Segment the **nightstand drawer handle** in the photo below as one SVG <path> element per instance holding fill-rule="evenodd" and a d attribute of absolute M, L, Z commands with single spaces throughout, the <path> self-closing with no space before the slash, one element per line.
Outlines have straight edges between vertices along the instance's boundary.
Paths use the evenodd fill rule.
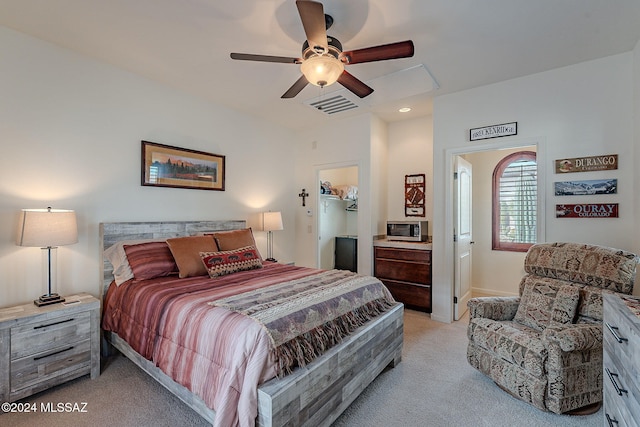
<path fill-rule="evenodd" d="M 604 414 L 606 415 L 606 419 L 608 423 L 609 427 L 613 427 L 614 424 L 618 425 L 619 423 L 615 418 L 611 418 L 609 415 L 610 414 Z"/>
<path fill-rule="evenodd" d="M 618 334 L 618 327 L 612 326 L 608 323 L 606 321 L 605 323 L 607 327 L 618 343 L 622 343 L 624 341 L 628 341 L 628 339 L 620 336 Z"/>
<path fill-rule="evenodd" d="M 42 356 L 34 357 L 33 361 L 34 360 L 35 361 L 48 357 L 65 352 L 70 350 L 74 348 L 75 347 L 71 346 L 70 347 L 54 352 Z"/>
<path fill-rule="evenodd" d="M 51 323 L 37 326 L 34 327 L 34 329 L 38 329 L 47 327 L 59 324 L 70 322 L 76 320 L 73 318 L 69 318 L 71 319 L 67 319 L 60 321 Z"/>
<path fill-rule="evenodd" d="M 605 368 L 606 372 L 616 391 L 619 396 L 622 396 L 622 393 L 628 393 L 628 391 L 618 385 L 616 379 L 618 376 L 618 374 L 613 373 L 607 368 Z"/>

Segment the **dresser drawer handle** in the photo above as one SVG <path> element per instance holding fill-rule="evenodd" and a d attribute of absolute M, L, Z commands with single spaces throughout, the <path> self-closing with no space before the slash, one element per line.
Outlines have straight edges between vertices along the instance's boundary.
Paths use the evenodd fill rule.
<path fill-rule="evenodd" d="M 614 424 L 618 425 L 620 423 L 614 418 L 612 418 L 608 415 L 610 414 L 604 414 L 606 415 L 606 419 L 609 426 L 609 427 L 613 427 Z"/>
<path fill-rule="evenodd" d="M 32 358 L 35 361 L 45 358 L 62 353 L 70 350 L 74 348 L 75 347 L 71 346 L 70 347 L 63 349 L 44 355 Z"/>
<path fill-rule="evenodd" d="M 38 329 L 47 327 L 59 324 L 70 322 L 76 320 L 73 318 L 69 318 L 71 319 L 67 319 L 51 323 L 37 326 L 36 326 L 32 329 Z"/>
<path fill-rule="evenodd" d="M 628 341 L 628 339 L 620 336 L 618 334 L 618 327 L 612 326 L 609 323 L 605 322 L 606 326 L 617 341 L 618 343 L 622 343 L 624 341 Z"/>
<path fill-rule="evenodd" d="M 628 393 L 628 391 L 617 384 L 616 378 L 619 378 L 618 374 L 613 373 L 607 368 L 605 368 L 606 372 L 616 391 L 619 396 L 622 396 L 622 393 Z"/>

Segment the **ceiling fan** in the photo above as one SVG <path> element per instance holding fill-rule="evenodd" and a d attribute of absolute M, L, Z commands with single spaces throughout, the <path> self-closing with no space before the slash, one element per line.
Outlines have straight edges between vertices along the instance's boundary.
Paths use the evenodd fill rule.
<path fill-rule="evenodd" d="M 362 99 L 372 93 L 373 89 L 352 75 L 343 68 L 347 65 L 408 57 L 414 56 L 414 46 L 411 40 L 348 51 L 343 51 L 340 41 L 326 33 L 333 23 L 333 17 L 325 15 L 322 3 L 309 0 L 297 0 L 296 4 L 307 39 L 302 46 L 302 57 L 289 57 L 236 53 L 230 53 L 231 59 L 267 62 L 297 64 L 301 66 L 302 75 L 280 98 L 293 98 L 309 83 L 317 86 L 324 87 L 337 82 Z"/>

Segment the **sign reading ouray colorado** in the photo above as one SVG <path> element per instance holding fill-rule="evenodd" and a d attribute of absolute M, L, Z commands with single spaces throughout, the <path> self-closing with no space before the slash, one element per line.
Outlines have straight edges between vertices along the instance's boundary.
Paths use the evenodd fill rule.
<path fill-rule="evenodd" d="M 611 170 L 618 169 L 618 154 L 610 154 L 608 155 L 604 155 L 587 157 L 560 159 L 555 161 L 555 173 L 564 173 L 579 172 L 592 171 Z"/>
<path fill-rule="evenodd" d="M 506 123 L 502 124 L 470 129 L 470 141 L 473 141 L 485 139 L 500 137 L 516 135 L 517 133 L 517 122 L 513 122 L 511 123 Z"/>
<path fill-rule="evenodd" d="M 593 204 L 562 204 L 556 205 L 556 218 L 618 218 L 618 204 L 616 203 L 607 204 L 603 203 L 597 203 Z"/>

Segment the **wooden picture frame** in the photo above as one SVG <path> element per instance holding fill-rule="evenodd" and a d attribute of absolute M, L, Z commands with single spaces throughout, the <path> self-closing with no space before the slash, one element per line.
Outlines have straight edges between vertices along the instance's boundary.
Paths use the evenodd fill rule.
<path fill-rule="evenodd" d="M 426 217 L 425 208 L 425 174 L 415 174 L 413 175 L 405 175 L 405 216 L 410 217 Z"/>
<path fill-rule="evenodd" d="M 225 156 L 146 141 L 141 141 L 142 158 L 141 177 L 141 185 L 148 186 L 180 188 L 225 191 Z"/>

